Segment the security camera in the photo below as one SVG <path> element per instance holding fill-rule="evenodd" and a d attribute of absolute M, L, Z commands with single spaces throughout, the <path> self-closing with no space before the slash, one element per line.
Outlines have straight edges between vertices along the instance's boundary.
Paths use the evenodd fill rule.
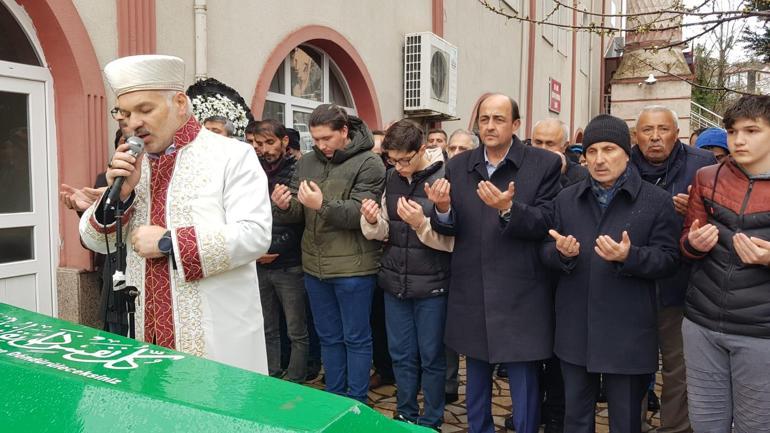
<path fill-rule="evenodd" d="M 656 83 L 658 81 L 652 73 L 644 80 L 644 83 L 648 85 L 652 85 Z"/>

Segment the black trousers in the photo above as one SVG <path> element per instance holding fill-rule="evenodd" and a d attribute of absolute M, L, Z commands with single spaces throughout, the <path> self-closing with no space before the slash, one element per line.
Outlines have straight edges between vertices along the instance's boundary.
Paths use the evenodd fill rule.
<path fill-rule="evenodd" d="M 370 318 L 371 330 L 372 330 L 373 360 L 374 371 L 380 375 L 384 381 L 393 382 L 395 379 L 392 364 L 392 360 L 389 352 L 385 318 L 384 293 L 383 289 L 376 287 L 374 291 L 372 303 L 372 310 Z"/>
<path fill-rule="evenodd" d="M 560 425 L 563 421 L 565 406 L 564 383 L 559 359 L 555 355 L 543 362 L 543 368 L 540 382 L 543 402 L 541 411 L 543 418 L 543 423 L 554 422 Z"/>
<path fill-rule="evenodd" d="M 565 387 L 565 420 L 564 431 L 571 433 L 595 433 L 595 415 L 596 397 L 599 389 L 600 373 L 587 372 L 586 367 L 568 363 L 562 360 L 561 364 Z M 606 386 L 608 404 L 610 431 L 614 433 L 639 433 L 641 429 L 641 401 L 646 392 L 649 381 L 649 374 L 631 375 L 602 373 Z"/>
<path fill-rule="evenodd" d="M 128 294 L 128 290 L 114 291 L 113 288 L 112 277 L 117 267 L 117 253 L 113 252 L 108 255 L 95 254 L 95 262 L 99 260 L 101 268 L 101 289 L 100 314 L 103 321 L 103 329 L 109 332 L 123 336 L 128 336 L 129 332 L 128 313 L 129 302 L 134 302 Z M 125 253 L 122 261 L 125 263 Z"/>

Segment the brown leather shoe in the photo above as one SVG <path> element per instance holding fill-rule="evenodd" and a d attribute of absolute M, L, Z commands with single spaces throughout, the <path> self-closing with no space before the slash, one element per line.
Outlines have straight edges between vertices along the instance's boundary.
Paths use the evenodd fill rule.
<path fill-rule="evenodd" d="M 369 383 L 369 389 L 372 390 L 380 387 L 383 386 L 383 382 L 382 377 L 380 374 L 375 372 L 370 376 Z"/>

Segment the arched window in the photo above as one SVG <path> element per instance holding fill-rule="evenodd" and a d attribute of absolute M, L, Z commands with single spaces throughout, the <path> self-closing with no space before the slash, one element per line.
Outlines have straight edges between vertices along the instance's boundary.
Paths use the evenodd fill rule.
<path fill-rule="evenodd" d="M 308 45 L 300 45 L 292 50 L 275 73 L 272 79 L 266 98 L 262 118 L 279 120 L 286 126 L 296 129 L 300 133 L 302 150 L 308 150 L 313 146 L 309 131 L 308 122 L 311 111 L 323 103 L 334 103 L 344 107 L 351 114 L 357 114 L 348 86 L 341 72 L 328 55 L 321 50 Z"/>
<path fill-rule="evenodd" d="M 0 2 L 0 60 L 5 61 L 36 66 L 43 66 L 35 50 L 24 31 L 15 18 L 2 2 Z"/>

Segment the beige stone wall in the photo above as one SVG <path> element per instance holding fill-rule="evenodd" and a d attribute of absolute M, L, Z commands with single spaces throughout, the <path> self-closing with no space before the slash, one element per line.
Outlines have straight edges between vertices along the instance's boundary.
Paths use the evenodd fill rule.
<path fill-rule="evenodd" d="M 564 30 L 549 28 L 543 25 L 538 27 L 536 31 L 534 80 L 533 85 L 533 97 L 532 124 L 549 117 L 559 118 L 569 126 L 570 110 L 571 72 L 571 33 L 567 32 L 566 37 L 561 37 L 566 40 L 566 44 L 563 48 L 558 47 L 561 32 L 565 32 Z M 561 99 L 562 107 L 559 115 L 548 111 L 550 94 L 549 85 L 549 79 L 555 79 L 561 83 Z M 549 42 L 543 35 L 552 31 L 554 35 Z"/>
<path fill-rule="evenodd" d="M 106 64 L 117 57 L 118 47 L 117 20 L 117 5 L 115 1 L 93 0 L 72 0 L 90 37 L 97 59 L 102 70 Z M 112 133 L 117 129 L 117 123 L 113 121 L 109 114 L 105 112 L 105 118 L 108 123 L 108 140 L 106 144 L 111 152 L 113 148 L 111 138 L 113 137 Z M 114 97 L 105 79 L 104 82 L 107 108 L 114 106 Z"/>
<path fill-rule="evenodd" d="M 636 119 L 643 108 L 652 104 L 663 105 L 677 112 L 680 132 L 678 137 L 686 142 L 690 134 L 690 85 L 686 82 L 675 80 L 659 80 L 652 85 L 634 83 L 612 84 L 612 105 L 611 110 L 612 114 L 627 121 L 630 127 L 634 126 Z"/>
<path fill-rule="evenodd" d="M 345 0 L 313 1 L 260 1 L 232 0 L 226 2 L 209 0 L 207 22 L 208 74 L 235 88 L 250 103 L 264 64 L 275 46 L 291 32 L 306 25 L 326 25 L 341 33 L 356 49 L 366 65 L 373 81 L 380 106 L 383 124 L 402 117 L 402 48 L 404 33 L 431 30 L 431 1 L 395 0 L 387 2 Z M 528 26 L 494 15 L 475 1 L 444 1 L 444 38 L 459 48 L 457 116 L 462 120 L 443 124 L 446 129 L 467 127 L 470 113 L 478 97 L 486 91 L 499 91 L 510 95 L 519 101 L 523 114 L 526 108 L 527 52 Z M 533 121 L 555 115 L 548 112 L 548 78 L 552 77 L 562 82 L 563 109 L 559 117 L 569 124 L 571 76 L 571 33 L 566 35 L 561 54 L 555 45 L 544 41 L 541 28 L 537 32 L 533 109 Z M 187 62 L 187 82 L 192 83 L 195 73 L 195 43 L 193 2 L 188 0 L 157 0 L 157 53 L 177 55 Z M 116 16 L 115 3 L 96 0 L 75 0 L 102 66 L 117 56 Z M 575 128 L 580 127 L 599 111 L 598 84 L 600 70 L 597 37 L 592 35 L 590 48 L 581 46 L 582 40 L 578 38 L 579 57 L 584 49 L 591 55 L 591 65 L 584 74 L 576 70 Z M 509 1 L 516 7 L 526 10 L 529 1 Z"/>
<path fill-rule="evenodd" d="M 431 5 L 429 1 L 398 0 L 385 2 L 337 0 L 323 2 L 311 1 L 227 1 L 208 1 L 208 74 L 235 88 L 250 103 L 264 64 L 277 44 L 295 30 L 308 25 L 322 25 L 332 28 L 344 36 L 358 52 L 371 75 L 379 101 L 383 122 L 401 118 L 402 112 L 402 55 L 403 35 L 410 32 L 431 30 Z M 194 63 L 193 13 L 192 2 L 184 0 L 166 0 L 158 3 L 158 51 L 182 56 L 191 67 Z M 167 21 L 176 23 L 168 29 L 169 34 L 161 36 L 162 23 Z M 188 77 L 191 82 L 193 71 L 188 71 Z"/>
<path fill-rule="evenodd" d="M 57 298 L 58 318 L 94 327 L 101 327 L 102 323 L 100 315 L 101 290 L 99 284 L 99 276 L 97 272 L 84 272 L 80 269 L 58 268 L 56 277 L 57 289 Z"/>
<path fill-rule="evenodd" d="M 513 21 L 506 22 L 504 18 L 493 14 L 476 1 L 445 1 L 444 38 L 458 47 L 458 85 L 457 116 L 462 120 L 454 122 L 444 122 L 443 127 L 449 132 L 455 129 L 468 127 L 472 110 L 479 97 L 486 92 L 500 92 L 511 96 L 520 104 L 525 93 L 522 81 L 527 71 L 521 66 L 526 64 L 526 45 L 521 43 L 526 26 Z"/>

